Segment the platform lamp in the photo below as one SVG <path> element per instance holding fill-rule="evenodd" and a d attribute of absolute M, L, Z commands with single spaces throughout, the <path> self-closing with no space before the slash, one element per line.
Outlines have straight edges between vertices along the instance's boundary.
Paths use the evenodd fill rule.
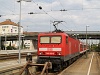
<path fill-rule="evenodd" d="M 86 29 L 86 59 L 87 57 L 87 29 L 89 26 L 87 24 Z"/>
<path fill-rule="evenodd" d="M 21 37 L 20 33 L 21 29 L 20 30 L 21 25 L 21 1 L 30 2 L 33 0 L 17 0 L 19 1 L 16 1 L 20 3 L 20 8 L 19 19 L 18 30 L 19 42 L 19 63 L 21 63 L 21 50 L 20 46 L 21 42 L 19 41 L 21 41 Z"/>
<path fill-rule="evenodd" d="M 5 50 L 6 52 L 6 47 L 7 41 L 6 34 L 4 34 L 5 38 Z"/>
<path fill-rule="evenodd" d="M 91 45 L 91 38 L 93 37 L 89 37 L 89 51 L 90 53 Z"/>

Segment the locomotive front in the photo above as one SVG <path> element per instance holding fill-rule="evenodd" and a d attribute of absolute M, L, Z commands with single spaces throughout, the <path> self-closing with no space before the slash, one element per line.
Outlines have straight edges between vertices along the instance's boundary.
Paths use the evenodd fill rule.
<path fill-rule="evenodd" d="M 38 56 L 56 56 L 59 55 L 57 56 L 61 55 L 61 39 L 62 39 L 60 35 L 41 35 L 39 36 L 38 45 Z"/>
<path fill-rule="evenodd" d="M 62 43 L 62 34 L 57 33 L 59 34 L 55 33 L 46 33 L 42 34 L 39 34 L 38 37 L 38 56 L 37 63 L 41 64 L 42 62 L 42 64 L 46 62 L 52 62 L 53 69 L 54 71 L 56 67 L 57 69 L 55 70 L 59 69 L 62 63 L 61 64 L 62 59 L 61 61 L 61 56 L 63 55 L 62 48 L 63 44 Z"/>

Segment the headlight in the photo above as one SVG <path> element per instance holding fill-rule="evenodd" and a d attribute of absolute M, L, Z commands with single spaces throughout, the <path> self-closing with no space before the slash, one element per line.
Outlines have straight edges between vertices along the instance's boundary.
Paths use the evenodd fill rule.
<path fill-rule="evenodd" d="M 38 53 L 41 55 L 42 55 L 42 52 Z"/>
<path fill-rule="evenodd" d="M 55 55 L 61 55 L 61 53 L 59 52 L 55 52 Z"/>
<path fill-rule="evenodd" d="M 58 55 L 61 55 L 61 53 L 58 53 Z"/>

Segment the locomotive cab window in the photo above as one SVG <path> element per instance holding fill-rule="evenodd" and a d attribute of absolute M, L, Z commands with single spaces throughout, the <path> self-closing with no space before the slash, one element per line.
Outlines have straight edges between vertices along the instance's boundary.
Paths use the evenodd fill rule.
<path fill-rule="evenodd" d="M 51 39 L 51 43 L 61 43 L 61 36 L 52 36 Z"/>
<path fill-rule="evenodd" d="M 68 37 L 66 35 L 66 43 L 68 43 Z"/>
<path fill-rule="evenodd" d="M 50 37 L 46 36 L 44 37 L 40 37 L 40 43 L 50 43 Z"/>

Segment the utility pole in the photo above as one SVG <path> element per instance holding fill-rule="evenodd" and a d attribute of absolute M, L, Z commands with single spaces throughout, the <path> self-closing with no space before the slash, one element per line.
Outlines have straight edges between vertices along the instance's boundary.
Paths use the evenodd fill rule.
<path fill-rule="evenodd" d="M 20 8 L 19 19 L 18 30 L 19 42 L 19 63 L 21 63 L 21 49 L 20 47 L 21 43 L 21 36 L 20 32 L 21 30 L 21 2 L 23 1 L 27 2 L 31 2 L 33 0 L 18 0 L 20 1 L 16 1 L 20 3 Z"/>
<path fill-rule="evenodd" d="M 87 57 L 87 46 L 88 48 L 87 44 L 88 46 L 87 41 L 87 27 L 89 27 L 87 24 L 86 29 L 86 59 Z"/>

